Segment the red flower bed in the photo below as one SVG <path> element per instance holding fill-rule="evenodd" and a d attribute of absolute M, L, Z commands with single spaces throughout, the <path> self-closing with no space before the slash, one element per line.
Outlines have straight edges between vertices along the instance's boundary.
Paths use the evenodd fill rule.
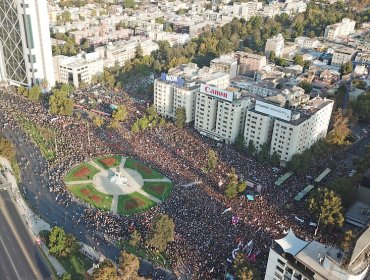
<path fill-rule="evenodd" d="M 85 188 L 83 189 L 81 189 L 81 193 L 86 196 L 88 196 L 90 194 L 90 190 Z"/>
<path fill-rule="evenodd" d="M 152 170 L 148 167 L 139 163 L 135 163 L 136 168 L 148 174 L 152 174 Z"/>
<path fill-rule="evenodd" d="M 90 195 L 90 199 L 94 201 L 95 202 L 99 203 L 103 200 L 102 199 L 101 197 L 96 195 L 92 195 L 91 197 Z"/>
<path fill-rule="evenodd" d="M 88 177 L 86 176 L 90 173 L 90 169 L 88 167 L 84 166 L 83 167 L 77 170 L 74 174 L 74 176 L 79 178 L 83 178 Z"/>
<path fill-rule="evenodd" d="M 100 161 L 100 162 L 108 167 L 111 167 L 117 164 L 117 159 L 112 157 L 110 158 L 106 158 L 98 160 Z"/>

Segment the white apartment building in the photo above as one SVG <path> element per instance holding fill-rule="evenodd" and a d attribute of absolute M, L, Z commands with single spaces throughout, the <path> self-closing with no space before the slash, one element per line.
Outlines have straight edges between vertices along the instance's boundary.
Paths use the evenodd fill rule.
<path fill-rule="evenodd" d="M 355 49 L 347 47 L 336 48 L 335 50 L 332 57 L 331 65 L 334 66 L 339 67 L 343 64 L 349 61 L 352 61 L 356 55 L 356 53 L 357 53 Z"/>
<path fill-rule="evenodd" d="M 53 57 L 54 63 L 55 75 L 57 82 L 69 84 L 73 84 L 76 88 L 80 87 L 81 83 L 86 84 L 90 84 L 92 77 L 99 74 L 103 72 L 104 68 L 104 64 L 102 59 L 100 59 L 98 53 L 91 53 L 89 54 L 79 54 L 73 57 L 69 57 L 61 55 L 55 56 Z"/>
<path fill-rule="evenodd" d="M 235 57 L 237 58 L 238 62 L 238 75 L 245 75 L 254 76 L 254 72 L 260 70 L 267 65 L 267 60 L 265 56 L 264 56 L 239 51 L 235 53 Z"/>
<path fill-rule="evenodd" d="M 133 37 L 129 40 L 125 41 L 124 40 L 115 42 L 110 42 L 108 45 L 96 48 L 95 51 L 99 53 L 99 57 L 105 60 L 105 67 L 111 67 L 117 64 L 123 67 L 126 62 L 136 57 L 138 47 L 140 46 L 143 52 L 143 56 L 150 55 L 154 51 L 159 49 L 158 44 L 154 42 L 150 39 L 141 39 L 141 37 L 137 38 L 138 37 Z"/>
<path fill-rule="evenodd" d="M 221 88 L 226 88 L 229 84 L 229 75 L 221 72 L 214 72 L 208 68 L 199 69 L 195 63 L 189 63 L 170 69 L 168 73 L 162 73 L 161 78 L 155 80 L 154 85 L 154 106 L 159 114 L 165 117 L 171 118 L 175 118 L 176 109 L 184 106 L 186 114 L 186 123 L 194 121 L 197 95 L 201 83 L 211 84 Z"/>
<path fill-rule="evenodd" d="M 46 1 L 24 0 L 0 0 L 0 16 L 1 21 L 0 28 L 0 79 L 15 85 L 26 85 L 30 86 L 39 83 L 46 78 L 50 87 L 55 86 L 55 80 L 53 68 L 48 15 Z"/>
<path fill-rule="evenodd" d="M 282 162 L 289 162 L 294 154 L 301 153 L 319 140 L 326 136 L 333 107 L 333 101 L 319 98 L 315 98 L 307 102 L 302 109 L 294 110 L 287 109 L 265 101 L 257 100 L 254 108 L 247 112 L 244 136 L 246 147 L 251 140 L 258 150 L 262 144 L 267 143 L 270 145 L 270 152 L 271 156 L 275 152 L 279 155 Z"/>
<path fill-rule="evenodd" d="M 355 29 L 356 21 L 351 20 L 347 18 L 343 18 L 342 22 L 330 25 L 328 25 L 325 29 L 324 37 L 330 40 L 333 40 L 339 37 L 344 37 L 354 33 Z"/>
<path fill-rule="evenodd" d="M 201 134 L 218 141 L 223 141 L 229 144 L 233 143 L 239 134 L 243 132 L 246 111 L 251 106 L 251 99 L 242 95 L 240 91 L 234 88 L 221 89 L 210 85 L 202 84 L 196 100 L 196 105 L 195 122 L 194 127 Z"/>
<path fill-rule="evenodd" d="M 233 5 L 233 15 L 236 17 L 241 17 L 246 19 L 247 20 L 256 15 L 257 15 L 259 10 L 262 10 L 263 6 L 263 4 L 262 2 L 254 1 L 249 1 L 251 2 L 242 3 L 238 3 L 234 2 Z"/>
<path fill-rule="evenodd" d="M 237 59 L 232 56 L 228 55 L 225 55 L 211 60 L 210 64 L 210 68 L 215 72 L 222 72 L 228 74 L 231 79 L 237 75 L 238 64 Z"/>
<path fill-rule="evenodd" d="M 309 280 L 313 279 L 348 280 L 365 280 L 369 268 L 369 264 L 366 258 L 366 254 L 369 250 L 370 244 L 370 232 L 369 228 L 360 234 L 353 249 L 352 247 L 349 252 L 345 252 L 340 248 L 318 242 L 316 240 L 308 241 L 303 240 L 297 237 L 290 228 L 285 237 L 274 241 L 269 253 L 265 276 L 265 280 L 279 280 L 283 279 L 290 280 Z"/>
<path fill-rule="evenodd" d="M 294 42 L 296 45 L 302 48 L 310 49 L 314 49 L 319 47 L 320 45 L 320 41 L 315 38 L 303 37 L 297 37 Z"/>
<path fill-rule="evenodd" d="M 273 51 L 277 57 L 282 56 L 283 51 L 284 47 L 284 38 L 282 34 L 279 34 L 271 38 L 267 39 L 265 47 L 265 53 L 266 57 L 269 57 L 271 52 Z"/>

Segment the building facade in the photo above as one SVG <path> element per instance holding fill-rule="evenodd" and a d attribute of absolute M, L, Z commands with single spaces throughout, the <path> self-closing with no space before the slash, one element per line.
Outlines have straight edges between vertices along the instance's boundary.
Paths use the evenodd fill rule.
<path fill-rule="evenodd" d="M 325 29 L 324 37 L 330 40 L 333 40 L 339 37 L 344 37 L 354 33 L 356 22 L 347 18 L 343 18 L 342 22 L 330 25 L 328 25 Z"/>
<path fill-rule="evenodd" d="M 265 280 L 304 280 L 319 279 L 342 280 L 361 280 L 368 279 L 366 276 L 369 268 L 369 264 L 366 258 L 366 252 L 368 252 L 370 244 L 370 230 L 369 228 L 360 234 L 353 249 L 352 247 L 349 252 L 343 252 L 343 250 L 337 247 L 320 243 L 315 240 L 311 241 L 306 241 L 296 237 L 291 228 L 283 238 L 274 241 L 269 253 L 265 276 Z"/>
<path fill-rule="evenodd" d="M 31 85 L 39 83 L 43 80 L 47 80 L 50 88 L 55 85 L 55 80 L 53 68 L 48 15 L 46 1 L 26 0 L 0 0 L 0 79 L 14 85 Z"/>
<path fill-rule="evenodd" d="M 253 143 L 257 150 L 260 150 L 262 145 L 266 143 L 270 151 L 270 155 L 277 153 L 283 163 L 290 161 L 295 154 L 301 153 L 310 147 L 319 140 L 325 137 L 327 132 L 333 107 L 333 101 L 319 98 L 314 98 L 306 103 L 304 107 L 300 109 L 294 110 L 287 109 L 265 101 L 257 100 L 253 110 L 247 110 L 244 133 L 245 144 L 247 147 L 250 141 Z"/>
<path fill-rule="evenodd" d="M 97 53 L 91 53 L 89 54 L 79 54 L 74 57 L 69 57 L 61 55 L 56 56 L 53 58 L 54 62 L 55 76 L 57 81 L 61 83 L 72 84 L 78 89 L 81 85 L 87 85 L 91 83 L 93 76 L 98 75 L 102 73 L 104 69 L 104 64 L 102 59 L 100 59 Z"/>
<path fill-rule="evenodd" d="M 277 57 L 282 56 L 284 47 L 284 38 L 282 34 L 279 34 L 271 38 L 267 39 L 265 47 L 265 54 L 268 58 L 270 56 L 271 52 L 274 52 Z"/>

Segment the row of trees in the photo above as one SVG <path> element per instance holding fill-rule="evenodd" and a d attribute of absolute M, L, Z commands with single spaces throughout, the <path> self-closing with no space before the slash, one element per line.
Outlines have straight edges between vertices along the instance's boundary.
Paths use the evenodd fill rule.
<path fill-rule="evenodd" d="M 131 233 L 131 237 L 129 242 L 129 246 L 142 250 L 144 245 L 157 251 L 161 252 L 165 250 L 169 242 L 174 241 L 175 231 L 175 226 L 173 220 L 168 215 L 160 214 L 155 218 L 147 235 L 144 239 L 140 233 L 136 230 Z M 93 280 L 115 280 L 144 279 L 138 276 L 138 271 L 140 263 L 138 258 L 134 255 L 126 252 L 121 252 L 117 269 L 111 261 L 107 260 L 103 261 L 93 273 Z"/>
<path fill-rule="evenodd" d="M 152 129 L 158 126 L 160 126 L 160 127 L 165 125 L 165 120 L 161 117 L 158 114 L 153 106 L 147 108 L 146 113 L 135 121 L 130 130 L 134 133 L 143 132 L 148 129 Z"/>

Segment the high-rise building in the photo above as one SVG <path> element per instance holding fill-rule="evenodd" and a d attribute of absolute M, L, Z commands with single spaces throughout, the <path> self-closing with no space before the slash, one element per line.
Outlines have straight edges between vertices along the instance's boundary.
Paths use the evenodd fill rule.
<path fill-rule="evenodd" d="M 14 85 L 30 85 L 39 83 L 43 80 L 47 80 L 49 87 L 54 86 L 55 82 L 53 67 L 47 6 L 47 0 L 0 0 L 0 80 L 9 82 Z"/>
<path fill-rule="evenodd" d="M 314 279 L 347 280 L 358 280 L 369 279 L 368 276 L 369 267 L 368 256 L 370 248 L 370 227 L 357 234 L 346 249 L 327 244 L 323 244 L 315 240 L 309 241 L 298 238 L 290 228 L 285 237 L 273 241 L 270 251 L 264 280 L 310 280 Z"/>

